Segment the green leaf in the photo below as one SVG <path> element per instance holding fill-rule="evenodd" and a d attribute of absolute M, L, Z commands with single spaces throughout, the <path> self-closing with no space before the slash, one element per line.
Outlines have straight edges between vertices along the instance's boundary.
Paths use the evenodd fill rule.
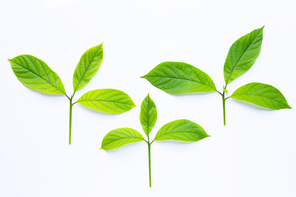
<path fill-rule="evenodd" d="M 140 120 L 142 127 L 147 137 L 153 128 L 156 122 L 157 118 L 157 110 L 156 106 L 154 102 L 151 98 L 150 98 L 149 93 L 143 101 L 141 105 Z"/>
<path fill-rule="evenodd" d="M 100 67 L 103 59 L 103 49 L 102 44 L 99 45 L 91 48 L 86 51 L 82 56 L 80 60 L 75 69 L 73 77 L 73 87 L 75 92 L 83 87 L 88 84 L 92 77 L 96 74 Z"/>
<path fill-rule="evenodd" d="M 291 108 L 288 104 L 283 94 L 276 88 L 272 86 L 267 84 L 259 83 L 253 82 L 255 83 L 250 83 L 240 87 L 231 95 L 231 99 L 232 98 L 239 100 L 246 101 L 257 105 L 263 107 L 271 109 L 282 109 L 287 108 L 291 109 Z"/>
<path fill-rule="evenodd" d="M 189 120 L 185 119 L 179 119 L 181 120 L 176 120 L 168 123 L 163 126 L 157 133 L 155 137 L 155 140 L 170 140 L 189 141 L 196 141 L 200 140 L 209 136 L 202 127 L 195 123 Z"/>
<path fill-rule="evenodd" d="M 31 55 L 21 55 L 7 61 L 11 62 L 10 63 L 14 73 L 21 83 L 25 86 L 31 89 L 46 93 L 55 94 L 66 94 L 63 83 L 57 74 L 47 66 L 47 64 L 41 60 Z"/>
<path fill-rule="evenodd" d="M 128 111 L 134 107 L 136 106 L 129 96 L 124 92 L 119 90 L 113 89 L 96 89 L 98 90 L 93 90 L 86 93 L 78 99 L 77 103 L 78 103 L 85 106 L 102 112 L 113 114 L 120 114 Z"/>
<path fill-rule="evenodd" d="M 263 31 L 264 25 L 262 28 L 256 29 L 249 33 L 243 36 L 234 42 L 230 48 L 224 65 L 224 75 L 225 83 L 227 84 L 229 83 L 238 77 L 242 75 L 250 69 L 256 60 L 260 53 L 263 36 Z"/>
<path fill-rule="evenodd" d="M 111 131 L 106 134 L 102 141 L 101 148 L 101 149 L 108 150 L 115 149 L 130 143 L 138 142 L 144 140 L 143 136 L 137 131 L 131 128 L 119 128 Z"/>
<path fill-rule="evenodd" d="M 197 92 L 209 92 L 216 91 L 216 87 L 212 80 L 207 74 L 195 67 L 189 64 L 181 62 L 163 62 L 158 65 L 154 68 L 147 74 L 141 77 L 146 79 L 154 86 L 170 94 L 174 94 L 176 95 Z"/>

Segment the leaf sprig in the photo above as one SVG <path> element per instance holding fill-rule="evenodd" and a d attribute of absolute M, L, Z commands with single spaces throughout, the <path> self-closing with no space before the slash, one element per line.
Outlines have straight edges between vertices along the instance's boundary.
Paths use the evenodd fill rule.
<path fill-rule="evenodd" d="M 114 89 L 100 89 L 89 91 L 82 96 L 75 102 L 73 102 L 73 98 L 77 90 L 82 88 L 89 83 L 89 82 L 99 70 L 103 59 L 103 49 L 102 44 L 89 49 L 83 54 L 75 69 L 73 77 L 73 87 L 74 91 L 71 97 L 67 95 L 63 84 L 58 75 L 43 61 L 31 55 L 20 55 L 12 59 L 8 59 L 16 76 L 23 85 L 31 89 L 46 93 L 60 95 L 64 95 L 70 100 L 69 117 L 69 144 L 71 144 L 72 112 L 72 108 L 74 104 L 78 103 L 85 106 L 105 113 L 116 114 L 120 114 L 130 110 L 136 106 L 128 95 L 122 91 Z"/>
<path fill-rule="evenodd" d="M 105 150 L 110 150 L 118 148 L 127 144 L 141 141 L 145 141 L 148 146 L 148 150 L 149 182 L 149 187 L 151 187 L 151 146 L 154 141 L 170 140 L 189 141 L 198 141 L 205 138 L 209 136 L 202 127 L 195 123 L 189 120 L 185 119 L 176 120 L 168 123 L 161 127 L 155 136 L 154 140 L 150 141 L 149 135 L 153 128 L 156 122 L 157 118 L 157 109 L 155 104 L 148 94 L 141 104 L 140 120 L 142 128 L 147 137 L 146 141 L 143 136 L 137 130 L 127 127 L 115 129 L 111 131 L 106 134 L 102 141 L 101 148 Z"/>
<path fill-rule="evenodd" d="M 224 64 L 224 72 L 225 86 L 223 86 L 223 92 L 218 91 L 212 79 L 204 72 L 189 64 L 181 62 L 170 62 L 170 61 L 161 63 L 154 68 L 147 74 L 141 77 L 146 79 L 154 86 L 170 94 L 178 95 L 183 94 L 197 92 L 218 92 L 222 97 L 224 126 L 226 124 L 225 101 L 229 98 L 245 101 L 263 107 L 271 109 L 291 109 L 282 93 L 276 88 L 270 85 L 262 83 L 250 83 L 240 87 L 230 96 L 226 97 L 228 92 L 227 85 L 235 79 L 248 71 L 255 62 L 260 53 L 263 37 L 263 33 L 264 25 L 263 27 L 256 29 L 236 40 L 230 48 Z"/>

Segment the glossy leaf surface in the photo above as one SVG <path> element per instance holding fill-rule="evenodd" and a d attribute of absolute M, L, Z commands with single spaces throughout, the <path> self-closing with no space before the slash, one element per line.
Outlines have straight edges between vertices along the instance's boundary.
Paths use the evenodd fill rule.
<path fill-rule="evenodd" d="M 147 74 L 141 77 L 147 79 L 151 84 L 160 89 L 168 93 L 177 95 L 182 94 L 197 92 L 209 92 L 216 91 L 215 85 L 211 78 L 205 73 L 197 68 L 189 64 L 181 62 L 163 62 L 158 65 L 154 68 Z"/>
<path fill-rule="evenodd" d="M 137 131 L 131 128 L 119 128 L 111 131 L 106 134 L 102 141 L 101 148 L 101 149 L 108 150 L 115 149 L 130 143 L 138 142 L 144 140 L 143 136 Z"/>
<path fill-rule="evenodd" d="M 80 60 L 75 69 L 73 77 L 73 85 L 74 91 L 76 91 L 87 85 L 94 75 L 96 74 L 100 67 L 103 59 L 103 49 L 102 44 L 99 45 L 91 48 L 86 51 L 82 56 Z"/>
<path fill-rule="evenodd" d="M 57 74 L 52 70 L 48 66 L 45 62 L 31 55 L 21 55 L 9 60 L 12 68 L 16 76 L 22 84 L 31 89 L 46 93 L 55 94 L 66 94 L 65 91 L 64 86 L 61 80 Z"/>
<path fill-rule="evenodd" d="M 85 106 L 102 112 L 113 114 L 118 114 L 123 113 L 131 109 L 136 106 L 129 96 L 124 92 L 119 90 L 113 89 L 96 89 L 98 90 L 93 90 L 86 93 L 78 99 L 77 103 L 78 103 Z"/>
<path fill-rule="evenodd" d="M 141 105 L 140 120 L 142 127 L 147 137 L 153 128 L 156 122 L 157 118 L 157 110 L 156 106 L 154 102 L 150 97 L 148 94 L 145 99 L 143 101 Z"/>
<path fill-rule="evenodd" d="M 209 136 L 202 127 L 195 123 L 189 120 L 185 119 L 179 119 L 181 120 L 176 120 L 168 123 L 163 126 L 157 133 L 155 137 L 155 140 L 170 140 L 189 141 L 196 141 L 200 140 Z"/>
<path fill-rule="evenodd" d="M 283 94 L 276 88 L 272 86 L 267 84 L 259 83 L 253 82 L 255 83 L 250 83 L 243 86 L 237 89 L 230 97 L 239 100 L 246 101 L 257 105 L 263 107 L 273 109 L 278 109 L 291 108 L 288 104 Z"/>
<path fill-rule="evenodd" d="M 263 36 L 263 31 L 264 25 L 262 28 L 256 29 L 249 33 L 243 36 L 234 42 L 230 48 L 224 65 L 224 73 L 225 83 L 227 84 L 229 83 L 238 77 L 242 75 L 250 69 L 256 60 L 260 53 Z"/>

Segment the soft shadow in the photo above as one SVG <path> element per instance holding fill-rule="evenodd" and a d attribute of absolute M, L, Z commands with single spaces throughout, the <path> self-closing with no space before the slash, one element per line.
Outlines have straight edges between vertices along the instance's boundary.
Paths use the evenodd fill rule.
<path fill-rule="evenodd" d="M 173 144 L 171 143 L 178 144 L 193 144 L 191 143 L 196 141 L 185 141 L 171 140 L 165 140 L 163 141 L 156 141 L 152 143 L 156 143 L 155 142 L 162 144 Z"/>
<path fill-rule="evenodd" d="M 25 86 L 25 87 L 31 91 L 35 92 L 39 94 L 41 94 L 47 96 L 55 97 L 60 96 L 66 96 L 63 94 L 55 94 L 47 93 L 36 90 L 34 90 Z"/>
<path fill-rule="evenodd" d="M 136 146 L 136 144 L 145 142 L 143 141 L 138 141 L 140 142 L 135 142 L 127 144 L 118 148 L 110 150 L 105 150 L 100 148 L 101 151 L 107 151 L 109 153 L 114 153 L 118 154 L 120 152 L 125 152 L 127 150 L 132 148 L 133 150 L 132 146 Z"/>

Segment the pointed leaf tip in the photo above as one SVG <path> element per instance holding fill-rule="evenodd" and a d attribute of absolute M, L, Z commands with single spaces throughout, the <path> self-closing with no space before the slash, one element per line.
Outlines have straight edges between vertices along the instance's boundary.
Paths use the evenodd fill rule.
<path fill-rule="evenodd" d="M 16 57 L 8 60 L 14 73 L 20 82 L 25 86 L 31 89 L 46 93 L 55 94 L 66 94 L 63 83 L 57 74 L 43 61 L 31 55 L 20 55 Z"/>
<path fill-rule="evenodd" d="M 135 129 L 129 128 L 119 128 L 111 131 L 106 134 L 102 141 L 101 148 L 102 149 L 106 150 L 110 150 L 118 148 L 127 144 L 138 142 L 144 140 L 143 136 L 137 131 Z"/>
<path fill-rule="evenodd" d="M 147 74 L 141 77 L 147 80 L 154 86 L 170 94 L 178 95 L 196 92 L 212 92 L 217 90 L 213 81 L 206 73 L 195 67 L 189 64 L 182 62 L 174 62 L 166 61 L 168 62 L 163 62 L 159 64 L 155 67 Z"/>
<path fill-rule="evenodd" d="M 224 65 L 224 75 L 225 83 L 228 84 L 238 77 L 242 75 L 248 71 L 253 65 L 260 54 L 263 37 L 263 31 L 264 25 L 263 27 L 256 29 L 249 33 L 241 37 L 234 42 L 231 46 L 228 52 Z"/>
<path fill-rule="evenodd" d="M 141 105 L 140 120 L 143 130 L 147 136 L 148 137 L 156 122 L 157 118 L 157 109 L 155 104 L 153 100 L 150 98 L 149 93 L 148 94 L 142 102 Z"/>
<path fill-rule="evenodd" d="M 116 114 L 120 114 L 126 112 L 135 107 L 136 107 L 129 95 L 122 91 L 114 89 L 96 89 L 98 90 L 93 90 L 86 93 L 78 99 L 77 103 L 78 103 L 85 106 L 105 113 Z"/>
<path fill-rule="evenodd" d="M 103 59 L 103 49 L 102 42 L 101 44 L 90 48 L 86 51 L 84 52 L 79 61 L 75 69 L 73 77 L 73 87 L 74 91 L 76 91 L 82 88 L 89 83 L 89 82 L 94 76 L 98 71 L 102 63 Z"/>
<path fill-rule="evenodd" d="M 258 83 L 259 82 L 254 82 L 242 86 L 235 90 L 231 97 L 235 99 L 245 101 L 266 108 L 278 110 L 279 109 L 291 109 L 284 96 L 278 89 L 268 84 Z"/>
<path fill-rule="evenodd" d="M 191 121 L 186 119 L 179 119 L 181 120 L 176 120 L 168 123 L 163 126 L 157 133 L 155 137 L 155 140 L 170 140 L 189 141 L 198 141 L 207 137 L 210 137 L 202 127 L 194 122 Z"/>

